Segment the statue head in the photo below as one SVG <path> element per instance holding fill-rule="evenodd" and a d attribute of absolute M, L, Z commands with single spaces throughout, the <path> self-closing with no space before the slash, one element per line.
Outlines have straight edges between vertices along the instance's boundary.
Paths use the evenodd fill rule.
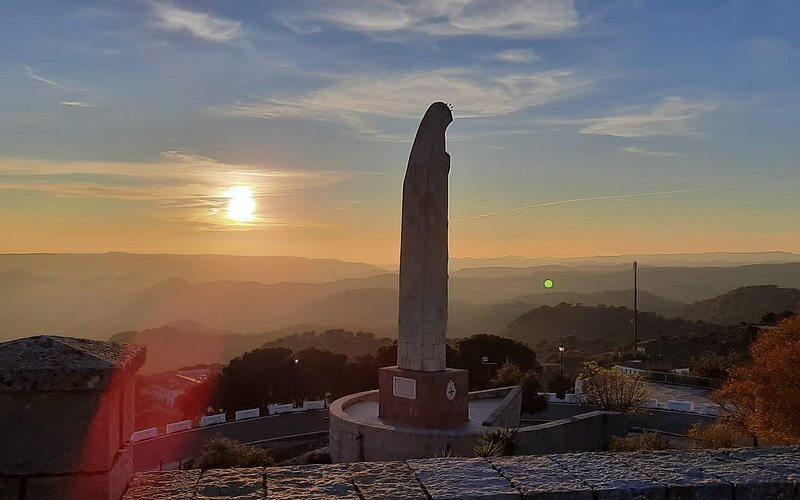
<path fill-rule="evenodd" d="M 421 122 L 418 129 L 412 150 L 412 157 L 415 153 L 424 155 L 432 153 L 435 154 L 446 154 L 445 143 L 445 132 L 447 127 L 453 120 L 452 112 L 449 105 L 443 102 L 435 102 L 430 105 Z M 417 146 L 421 146 L 422 150 L 417 150 Z"/>

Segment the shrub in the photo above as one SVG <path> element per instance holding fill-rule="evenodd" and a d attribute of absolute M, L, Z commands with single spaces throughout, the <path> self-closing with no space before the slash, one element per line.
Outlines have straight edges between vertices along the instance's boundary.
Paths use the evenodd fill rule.
<path fill-rule="evenodd" d="M 703 426 L 699 423 L 692 424 L 688 430 L 687 434 L 694 442 L 696 448 L 712 449 L 732 447 L 735 439 L 742 434 L 740 429 L 729 423 L 722 421 L 717 421 L 712 424 L 707 426 Z"/>
<path fill-rule="evenodd" d="M 476 456 L 484 458 L 494 456 L 498 456 L 513 455 L 516 448 L 516 436 L 518 432 L 518 428 L 506 428 L 494 427 L 483 432 L 478 443 L 473 449 Z"/>
<path fill-rule="evenodd" d="M 616 452 L 656 451 L 671 448 L 668 439 L 661 434 L 654 432 L 646 432 L 638 436 L 621 437 L 613 436 L 609 451 Z"/>
<path fill-rule="evenodd" d="M 249 446 L 235 440 L 223 437 L 218 435 L 209 440 L 202 448 L 195 461 L 196 467 L 203 470 L 221 468 L 233 468 L 266 466 L 273 465 L 273 461 L 267 450 Z"/>
<path fill-rule="evenodd" d="M 539 374 L 533 371 L 524 371 L 517 365 L 513 363 L 504 363 L 497 372 L 491 384 L 495 387 L 501 387 L 515 385 L 521 386 L 522 390 L 522 411 L 529 413 L 540 411 L 547 407 L 547 400 L 545 396 L 539 394 L 541 387 Z"/>
<path fill-rule="evenodd" d="M 629 413 L 641 410 L 650 397 L 650 390 L 648 386 L 640 377 L 626 373 L 613 368 L 603 368 L 594 363 L 586 363 L 579 377 L 584 381 L 582 391 L 589 403 L 600 407 L 604 410 L 616 411 Z"/>

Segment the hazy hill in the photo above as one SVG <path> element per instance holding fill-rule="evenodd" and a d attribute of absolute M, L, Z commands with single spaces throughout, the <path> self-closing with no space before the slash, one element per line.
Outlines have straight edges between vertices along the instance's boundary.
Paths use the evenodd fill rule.
<path fill-rule="evenodd" d="M 363 278 L 384 273 L 385 269 L 369 264 L 354 262 L 345 262 L 332 259 L 308 259 L 296 257 L 268 256 L 193 255 L 108 253 L 104 254 L 0 254 L 0 272 L 11 269 L 18 269 L 48 275 L 70 277 L 83 277 L 105 275 L 138 274 L 148 275 L 154 281 L 172 276 L 195 282 L 228 280 L 237 281 L 257 281 L 263 283 L 274 283 L 287 281 L 312 283 L 333 281 L 348 278 Z"/>
<path fill-rule="evenodd" d="M 390 328 L 396 330 L 399 304 L 397 288 L 376 288 L 364 288 L 342 291 L 314 301 L 284 317 L 285 321 L 302 321 L 311 323 L 339 325 L 343 328 L 369 329 L 369 330 Z"/>
<path fill-rule="evenodd" d="M 743 322 L 755 323 L 760 321 L 763 316 L 771 312 L 780 313 L 784 311 L 797 311 L 800 306 L 800 290 L 793 288 L 781 288 L 771 285 L 762 285 L 739 288 L 724 294 L 686 306 L 679 314 L 683 318 L 691 320 L 699 320 L 724 325 L 733 325 Z"/>
<path fill-rule="evenodd" d="M 373 333 L 360 331 L 354 332 L 342 329 L 327 330 L 320 333 L 313 331 L 307 331 L 302 333 L 282 337 L 264 344 L 263 348 L 278 347 L 286 347 L 296 352 L 311 347 L 328 350 L 345 354 L 352 358 L 367 354 L 374 354 L 379 348 L 392 344 L 393 340 L 386 337 L 376 337 Z"/>
<path fill-rule="evenodd" d="M 331 328 L 317 325 L 298 325 L 260 334 L 244 335 L 207 327 L 193 321 L 179 321 L 161 327 L 139 331 L 130 331 L 114 334 L 109 340 L 116 342 L 137 344 L 147 346 L 147 353 L 145 363 L 139 373 L 145 375 L 200 364 L 226 363 L 231 359 L 247 351 L 255 349 L 270 341 L 283 337 L 309 331 L 325 331 Z"/>
<path fill-rule="evenodd" d="M 228 265 L 225 256 L 173 256 L 177 272 L 196 275 L 237 275 L 276 277 L 287 273 L 296 264 L 307 268 L 298 274 L 307 278 L 319 278 L 323 268 L 331 267 L 334 278 L 348 269 L 356 274 L 344 278 L 309 282 L 293 281 L 266 283 L 254 279 L 194 280 L 175 275 L 156 276 L 152 273 L 172 271 L 154 256 L 111 254 L 96 256 L 0 256 L 0 264 L 34 263 L 33 269 L 18 267 L 0 272 L 0 340 L 49 333 L 106 339 L 112 332 L 137 331 L 189 319 L 223 331 L 252 334 L 306 322 L 338 328 L 372 331 L 380 335 L 394 336 L 397 323 L 397 274 L 383 273 L 359 277 L 360 272 L 382 271 L 378 268 L 328 261 L 288 260 L 286 269 L 276 269 L 284 258 L 233 258 Z M 588 305 L 631 305 L 632 271 L 628 264 L 563 266 L 469 270 L 450 273 L 450 335 L 457 336 L 502 331 L 511 320 L 535 307 L 566 302 Z M 639 279 L 640 309 L 670 315 L 680 305 L 711 298 L 743 286 L 769 284 L 800 289 L 800 263 L 760 264 L 732 267 L 653 267 L 640 260 Z M 247 266 L 270 261 L 272 266 L 250 271 Z M 547 290 L 541 284 L 546 277 L 555 280 L 555 288 Z"/>
<path fill-rule="evenodd" d="M 677 302 L 690 303 L 712 297 L 739 287 L 764 284 L 800 288 L 800 263 L 774 264 L 759 264 L 731 267 L 649 267 L 640 263 L 639 272 L 639 289 Z M 553 268 L 525 268 L 516 275 L 491 278 L 458 277 L 454 274 L 450 281 L 450 293 L 453 300 L 475 303 L 488 303 L 512 299 L 519 296 L 540 293 L 569 292 L 590 293 L 606 290 L 617 290 L 630 288 L 633 283 L 633 270 L 600 272 L 593 270 L 588 272 L 578 268 L 554 272 Z M 556 286 L 548 292 L 544 291 L 542 283 L 547 278 L 554 280 Z"/>
<path fill-rule="evenodd" d="M 554 307 L 545 306 L 535 309 L 516 318 L 507 326 L 507 335 L 533 345 L 539 340 L 554 337 L 574 336 L 578 338 L 601 338 L 626 342 L 632 341 L 633 331 L 632 321 L 633 310 L 623 307 L 593 307 L 561 304 Z M 640 312 L 638 316 L 638 334 L 640 339 L 654 338 L 664 335 L 679 335 L 697 333 L 714 326 L 700 323 L 695 323 L 681 319 L 668 319 L 650 312 Z"/>
<path fill-rule="evenodd" d="M 708 267 L 726 267 L 760 263 L 795 263 L 800 262 L 800 255 L 787 252 L 711 252 L 707 253 L 647 254 L 611 256 L 577 257 L 561 258 L 554 257 L 534 258 L 528 258 L 516 256 L 508 256 L 497 258 L 450 258 L 450 271 L 456 271 L 468 268 L 523 268 L 541 266 L 585 267 L 594 266 L 600 267 L 617 266 L 630 267 L 633 260 L 644 262 L 651 266 Z"/>
<path fill-rule="evenodd" d="M 588 306 L 598 306 L 602 305 L 613 306 L 624 306 L 633 308 L 634 294 L 633 288 L 624 290 L 609 290 L 591 293 L 557 292 L 533 294 L 514 298 L 514 302 L 543 305 L 556 305 L 562 303 L 582 304 Z M 646 311 L 668 316 L 676 316 L 687 304 L 667 299 L 654 294 L 639 290 L 638 295 L 638 307 L 640 311 Z"/>

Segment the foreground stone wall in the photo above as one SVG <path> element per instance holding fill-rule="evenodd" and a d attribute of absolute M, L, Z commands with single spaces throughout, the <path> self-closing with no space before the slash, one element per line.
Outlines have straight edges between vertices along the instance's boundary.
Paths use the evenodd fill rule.
<path fill-rule="evenodd" d="M 340 462 L 400 460 L 410 457 L 430 457 L 438 454 L 471 455 L 477 437 L 474 433 L 395 427 L 381 423 L 375 419 L 357 419 L 343 412 L 342 403 L 353 404 L 362 401 L 375 401 L 378 397 L 378 390 L 348 396 L 346 401 L 338 400 L 330 407 L 330 446 L 332 461 Z"/>
<path fill-rule="evenodd" d="M 133 478 L 124 500 L 144 500 L 196 498 L 279 499 L 311 498 L 323 500 L 336 498 L 369 499 L 535 499 L 584 500 L 641 499 L 748 500 L 780 499 L 789 500 L 800 498 L 800 448 L 750 448 L 719 451 L 674 451 L 639 453 L 586 453 L 533 456 L 500 457 L 492 459 L 460 458 L 425 459 L 388 462 L 213 470 L 201 473 L 197 470 L 141 473 Z"/>

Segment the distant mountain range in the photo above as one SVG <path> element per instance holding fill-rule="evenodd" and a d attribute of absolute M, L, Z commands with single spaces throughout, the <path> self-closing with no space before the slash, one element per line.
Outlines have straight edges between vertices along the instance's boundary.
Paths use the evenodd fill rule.
<path fill-rule="evenodd" d="M 224 335 L 268 332 L 303 324 L 374 332 L 377 336 L 395 336 L 397 321 L 397 275 L 366 264 L 274 257 L 187 256 L 108 254 L 100 255 L 0 255 L 0 341 L 44 333 L 108 339 L 113 332 L 155 329 L 182 320 L 193 320 Z M 632 307 L 633 274 L 628 261 L 620 265 L 606 261 L 622 258 L 592 258 L 587 265 L 568 258 L 569 265 L 473 268 L 450 272 L 450 337 L 486 332 L 500 333 L 516 317 L 542 305 L 554 306 L 562 302 L 591 306 L 604 305 Z M 671 317 L 682 316 L 687 305 L 746 286 L 763 285 L 800 289 L 800 263 L 768 263 L 718 267 L 656 267 L 641 257 L 639 271 L 639 309 Z M 710 254 L 692 257 L 703 260 L 753 258 L 790 260 L 793 254 L 770 253 L 766 254 Z M 727 321 L 724 315 L 709 316 L 700 305 L 684 314 L 716 323 Z M 751 316 L 772 303 L 765 301 L 753 307 Z M 550 290 L 542 287 L 543 279 L 552 279 L 556 285 Z"/>
<path fill-rule="evenodd" d="M 262 283 L 294 282 L 307 283 L 327 282 L 350 278 L 363 278 L 388 272 L 387 270 L 374 265 L 356 262 L 347 262 L 331 259 L 309 259 L 297 257 L 266 256 L 196 255 L 108 253 L 104 254 L 0 254 L 0 272 L 12 270 L 22 270 L 38 274 L 73 278 L 104 277 L 112 278 L 122 275 L 144 275 L 151 283 L 169 277 L 175 277 L 194 282 L 225 281 L 256 281 Z"/>
<path fill-rule="evenodd" d="M 651 266 L 707 267 L 727 267 L 763 263 L 800 263 L 800 254 L 785 252 L 713 252 L 708 253 L 646 254 L 633 254 L 617 256 L 574 257 L 562 258 L 553 257 L 535 258 L 528 258 L 516 256 L 508 256 L 497 258 L 450 258 L 450 270 L 454 271 L 470 268 L 518 268 L 548 266 L 581 267 L 587 268 L 593 266 L 601 267 L 618 266 L 629 268 L 632 262 L 637 260 Z"/>

